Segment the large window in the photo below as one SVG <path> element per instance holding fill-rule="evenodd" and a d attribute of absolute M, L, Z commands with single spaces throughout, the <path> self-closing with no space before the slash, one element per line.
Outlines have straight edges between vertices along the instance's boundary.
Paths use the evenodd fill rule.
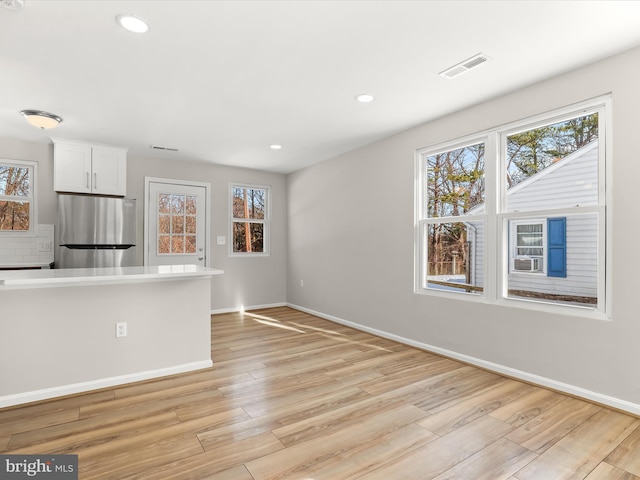
<path fill-rule="evenodd" d="M 269 187 L 246 185 L 231 185 L 231 220 L 232 242 L 232 254 L 259 254 L 263 255 L 269 253 L 268 242 L 269 234 Z"/>
<path fill-rule="evenodd" d="M 35 229 L 34 221 L 35 215 L 35 172 L 36 164 L 31 162 L 21 162 L 0 159 L 0 232 L 34 233 Z"/>
<path fill-rule="evenodd" d="M 486 301 L 510 303 L 536 308 L 581 307 L 606 313 L 607 280 L 606 275 L 606 208 L 605 121 L 608 99 L 553 113 L 486 132 L 475 137 L 417 151 L 416 288 L 417 292 L 447 295 L 463 294 L 468 298 L 482 298 Z"/>

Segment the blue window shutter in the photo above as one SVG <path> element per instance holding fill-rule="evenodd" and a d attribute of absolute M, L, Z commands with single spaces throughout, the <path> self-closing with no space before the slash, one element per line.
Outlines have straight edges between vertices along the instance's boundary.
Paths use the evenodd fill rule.
<path fill-rule="evenodd" d="M 548 249 L 547 256 L 547 276 L 552 277 L 566 277 L 566 217 L 560 217 L 558 218 L 547 218 L 547 245 Z"/>

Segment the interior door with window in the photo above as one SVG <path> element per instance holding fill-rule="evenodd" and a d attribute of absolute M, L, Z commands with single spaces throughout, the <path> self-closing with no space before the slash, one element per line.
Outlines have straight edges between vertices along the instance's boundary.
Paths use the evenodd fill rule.
<path fill-rule="evenodd" d="M 205 266 L 207 262 L 208 247 L 207 242 L 207 186 L 192 185 L 159 181 L 147 181 L 147 188 L 146 229 L 148 233 L 145 248 L 145 264 L 152 266 L 157 265 L 174 265 L 185 264 Z"/>

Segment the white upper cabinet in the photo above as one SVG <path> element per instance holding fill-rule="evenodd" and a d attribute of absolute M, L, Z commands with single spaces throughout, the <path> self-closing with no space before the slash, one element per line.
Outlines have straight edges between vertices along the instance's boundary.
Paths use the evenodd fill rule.
<path fill-rule="evenodd" d="M 66 192 L 126 196 L 126 171 L 127 149 L 52 138 L 54 145 L 54 190 L 60 192 Z"/>

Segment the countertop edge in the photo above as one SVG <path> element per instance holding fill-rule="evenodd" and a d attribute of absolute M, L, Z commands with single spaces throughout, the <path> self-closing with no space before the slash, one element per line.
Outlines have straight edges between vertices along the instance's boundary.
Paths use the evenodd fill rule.
<path fill-rule="evenodd" d="M 40 270 L 18 271 L 6 271 L 0 273 L 0 287 L 21 287 L 66 286 L 108 284 L 147 281 L 191 279 L 210 277 L 223 274 L 223 270 L 212 268 L 190 266 L 145 267 L 130 267 L 115 269 L 106 268 L 96 269 Z"/>

